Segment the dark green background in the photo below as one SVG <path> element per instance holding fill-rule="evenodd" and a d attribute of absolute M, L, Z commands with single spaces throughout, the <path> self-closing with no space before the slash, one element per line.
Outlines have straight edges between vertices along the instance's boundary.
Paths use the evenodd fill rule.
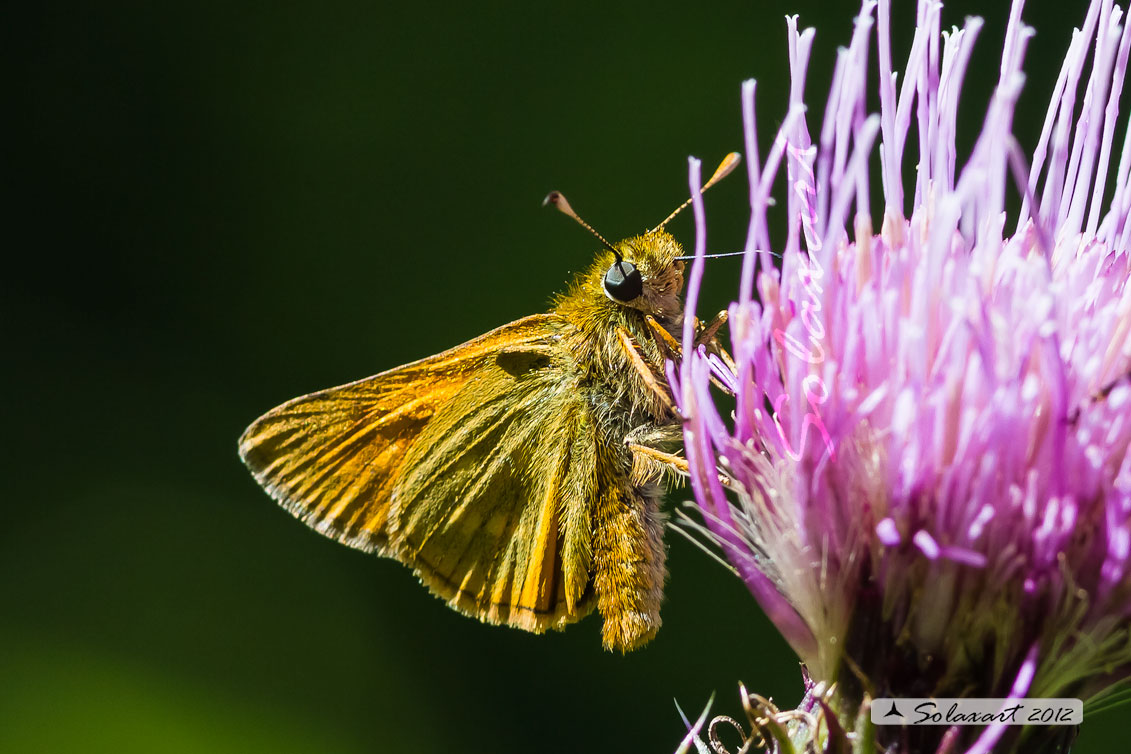
<path fill-rule="evenodd" d="M 671 752 L 683 730 L 671 700 L 695 714 L 714 690 L 721 710 L 735 712 L 738 681 L 789 706 L 800 696 L 796 661 L 739 582 L 690 545 L 672 535 L 664 629 L 649 647 L 626 658 L 601 651 L 598 618 L 543 638 L 477 624 L 430 597 L 405 568 L 325 541 L 284 514 L 256 487 L 236 457 L 236 437 L 252 418 L 289 397 L 374 373 L 435 352 L 544 307 L 595 247 L 569 220 L 538 207 L 548 189 L 562 189 L 591 224 L 615 239 L 652 226 L 687 195 L 686 155 L 711 163 L 742 144 L 738 88 L 743 78 L 758 77 L 763 150 L 784 111 L 787 75 L 783 14 L 797 11 L 818 33 L 808 90 L 813 125 L 819 122 L 837 45 L 848 42 L 855 3 L 796 3 L 500 2 L 419 7 L 349 3 L 101 3 L 26 7 L 7 19 L 4 71 L 9 247 L 4 296 L 7 465 L 0 550 L 0 751 L 214 752 Z M 1025 16 L 1039 29 L 1017 131 L 1031 148 L 1064 49 L 1084 5 L 1033 1 Z M 961 139 L 967 149 L 996 73 L 1006 5 L 990 10 L 964 93 Z M 739 249 L 746 223 L 744 178 L 736 176 L 708 197 L 712 250 Z M 723 306 L 734 289 L 738 263 L 728 259 L 709 268 L 708 309 Z M 896 2 L 896 68 L 910 47 L 911 5 Z M 1085 727 L 1079 751 L 1103 752 L 1102 717 Z M 958 23 L 976 4 L 955 2 L 945 12 L 944 23 Z M 688 246 L 693 241 L 686 216 L 671 227 Z"/>

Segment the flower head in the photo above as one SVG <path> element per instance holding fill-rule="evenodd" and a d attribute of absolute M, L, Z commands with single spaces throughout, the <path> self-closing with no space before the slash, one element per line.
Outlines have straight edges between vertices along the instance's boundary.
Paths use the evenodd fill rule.
<path fill-rule="evenodd" d="M 706 526 L 773 622 L 805 662 L 814 681 L 839 684 L 833 707 L 849 724 L 867 696 L 1092 696 L 1131 674 L 1131 255 L 1131 129 L 1117 144 L 1116 127 L 1131 38 L 1131 26 L 1108 0 L 1094 0 L 1067 53 L 1035 151 L 1026 156 L 1010 134 L 1030 29 L 1021 22 L 1022 1 L 1013 2 L 995 89 L 972 153 L 960 166 L 954 144 L 960 92 L 981 20 L 940 34 L 940 4 L 920 1 L 913 45 L 902 76 L 894 75 L 889 42 L 889 0 L 865 0 L 849 48 L 841 50 L 821 129 L 811 137 L 802 95 L 813 34 L 789 19 L 790 109 L 763 164 L 756 149 L 753 81 L 742 88 L 752 213 L 738 300 L 730 309 L 732 365 L 694 346 L 690 316 L 678 384 L 693 489 Z M 771 244 L 765 212 L 783 161 L 788 224 L 780 270 L 764 261 Z M 867 115 L 868 63 L 874 27 L 877 39 L 880 113 Z M 884 201 L 878 234 L 869 202 L 869 169 L 878 154 Z M 736 393 L 732 417 L 716 408 L 711 377 Z M 697 259 L 691 274 L 687 308 L 692 313 L 703 266 Z M 988 751 L 1004 730 L 990 727 L 973 748 Z M 911 145 L 919 155 L 913 185 L 903 180 Z M 696 201 L 697 252 L 706 245 L 702 205 Z M 1007 194 L 1017 190 L 1020 211 L 1006 213 Z"/>

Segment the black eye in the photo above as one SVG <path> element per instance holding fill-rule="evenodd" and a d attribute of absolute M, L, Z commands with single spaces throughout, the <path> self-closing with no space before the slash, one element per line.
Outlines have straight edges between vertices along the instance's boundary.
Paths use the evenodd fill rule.
<path fill-rule="evenodd" d="M 643 289 L 642 278 L 638 270 L 630 262 L 615 262 L 605 274 L 603 282 L 606 294 L 613 300 L 622 303 L 628 303 L 641 295 Z"/>

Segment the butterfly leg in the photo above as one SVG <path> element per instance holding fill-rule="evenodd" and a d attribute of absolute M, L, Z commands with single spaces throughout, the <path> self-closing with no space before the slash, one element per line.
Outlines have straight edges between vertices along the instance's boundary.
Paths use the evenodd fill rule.
<path fill-rule="evenodd" d="M 1121 382 L 1131 380 L 1131 369 L 1129 371 L 1114 379 L 1099 390 L 1090 396 L 1089 404 L 1095 404 L 1106 400 L 1108 397 Z M 1067 420 L 1069 424 L 1075 424 L 1079 419 L 1082 410 L 1082 406 L 1076 406 Z"/>
<path fill-rule="evenodd" d="M 1121 376 L 1116 378 L 1109 383 L 1092 396 L 1093 402 L 1105 401 L 1118 384 L 1126 380 L 1131 380 L 1131 370 Z"/>
<path fill-rule="evenodd" d="M 623 328 L 617 327 L 617 333 L 618 341 L 631 364 L 640 376 L 645 386 L 650 390 L 657 400 L 658 406 L 661 410 L 653 412 L 658 415 L 675 415 L 675 408 L 669 391 L 666 386 L 661 386 L 652 370 L 643 359 L 629 333 Z"/>
<path fill-rule="evenodd" d="M 682 347 L 678 340 L 662 327 L 652 315 L 647 315 L 645 319 L 653 333 L 655 339 L 667 357 L 678 360 L 682 353 Z M 721 311 L 707 323 L 701 325 L 696 337 L 696 345 L 717 345 L 715 342 L 718 331 L 728 320 L 728 312 Z"/>
<path fill-rule="evenodd" d="M 721 311 L 712 320 L 702 327 L 696 337 L 696 346 L 705 345 L 710 353 L 716 354 L 727 368 L 734 372 L 736 371 L 735 363 L 730 355 L 718 342 L 716 338 L 717 332 L 728 319 L 727 311 Z M 649 314 L 645 320 L 651 330 L 655 341 L 659 347 L 664 359 L 670 359 L 677 362 L 682 358 L 682 345 Z M 733 394 L 731 390 L 719 382 L 713 375 L 711 379 L 714 384 L 728 394 Z"/>
<path fill-rule="evenodd" d="M 679 361 L 682 354 L 682 349 L 680 343 L 664 328 L 659 323 L 652 315 L 646 315 L 645 320 L 651 331 L 654 339 L 661 352 L 662 357 L 666 360 Z"/>
<path fill-rule="evenodd" d="M 718 341 L 716 336 L 721 326 L 728 321 L 728 312 L 720 311 L 711 321 L 701 327 L 696 337 L 696 345 L 706 345 L 708 351 L 716 355 L 732 373 L 737 373 L 737 368 L 732 356 Z M 722 385 L 718 380 L 712 377 L 712 382 L 729 394 L 733 394 L 731 390 Z"/>
<path fill-rule="evenodd" d="M 685 458 L 666 449 L 679 447 L 682 439 L 682 428 L 679 424 L 658 425 L 644 425 L 635 429 L 626 436 L 625 442 L 633 457 L 631 477 L 634 484 L 642 484 L 664 478 L 672 482 L 681 481 L 679 477 L 689 475 L 689 464 Z M 724 486 L 730 487 L 730 477 L 720 472 L 719 479 Z"/>
<path fill-rule="evenodd" d="M 686 460 L 668 451 L 679 449 L 682 438 L 682 427 L 677 423 L 658 425 L 642 425 L 629 432 L 625 439 L 625 443 L 632 455 L 631 481 L 635 484 L 643 484 L 663 478 L 670 482 L 677 482 L 680 474 L 685 474 L 687 469 Z"/>
<path fill-rule="evenodd" d="M 728 314 L 726 310 L 718 312 L 712 320 L 702 326 L 696 336 L 696 345 L 710 344 L 714 342 L 717 334 L 722 325 L 726 323 L 728 319 Z"/>
<path fill-rule="evenodd" d="M 688 461 L 681 456 L 659 450 L 645 446 L 630 444 L 629 448 L 633 454 L 633 466 L 632 471 L 633 479 L 654 479 L 659 476 L 678 474 L 687 477 L 690 473 Z M 725 487 L 731 487 L 731 480 L 729 476 L 722 473 L 718 473 L 719 482 Z"/>
<path fill-rule="evenodd" d="M 686 458 L 644 445 L 629 443 L 628 447 L 633 455 L 632 478 L 634 482 L 650 480 L 659 477 L 666 477 L 670 479 L 680 474 L 687 475 L 689 467 Z"/>

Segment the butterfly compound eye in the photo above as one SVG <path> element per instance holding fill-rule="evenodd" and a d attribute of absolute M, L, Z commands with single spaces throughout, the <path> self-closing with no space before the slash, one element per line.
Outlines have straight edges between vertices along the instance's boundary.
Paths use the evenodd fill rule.
<path fill-rule="evenodd" d="M 641 295 L 643 290 L 642 278 L 635 266 L 628 262 L 615 262 L 607 271 L 603 280 L 603 285 L 607 296 L 613 300 L 622 303 L 628 303 Z"/>

